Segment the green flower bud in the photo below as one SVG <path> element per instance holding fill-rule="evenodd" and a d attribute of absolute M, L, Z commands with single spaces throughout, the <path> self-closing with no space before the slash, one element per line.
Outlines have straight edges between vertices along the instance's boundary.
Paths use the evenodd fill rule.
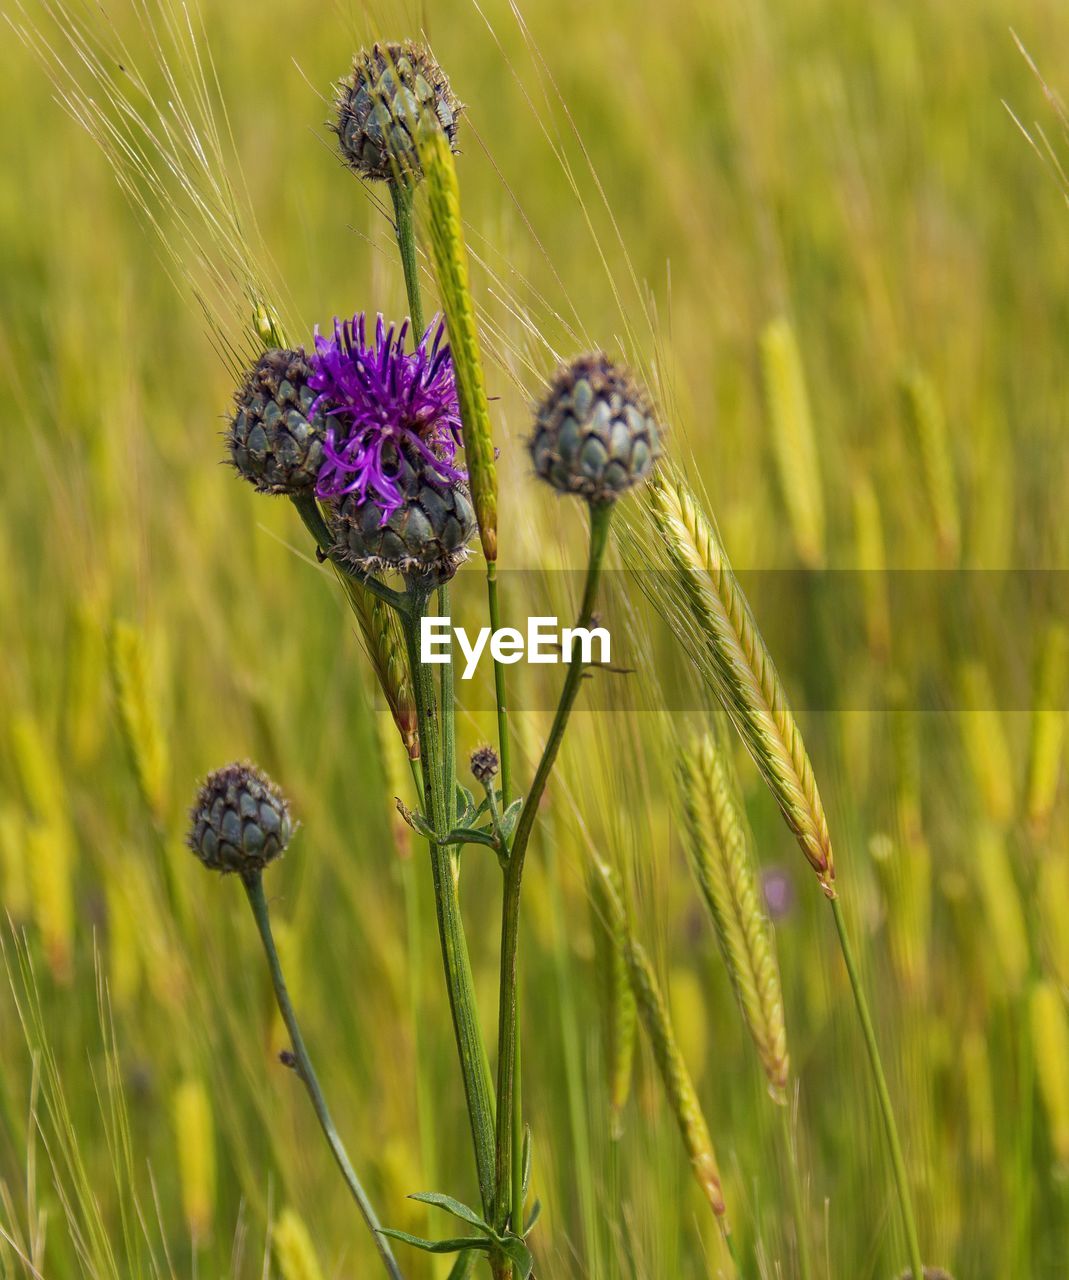
<path fill-rule="evenodd" d="M 413 42 L 378 44 L 356 55 L 351 73 L 337 85 L 336 121 L 331 127 L 338 137 L 340 149 L 347 165 L 368 180 L 417 179 L 422 175 L 417 146 L 419 128 L 425 120 L 436 120 L 454 150 L 461 105 L 452 94 L 447 77 L 426 48 Z"/>
<path fill-rule="evenodd" d="M 234 397 L 237 407 L 226 439 L 235 469 L 261 492 L 275 494 L 312 493 L 324 456 L 325 423 L 321 411 L 312 409 L 317 394 L 307 383 L 313 371 L 303 350 L 270 349 L 263 353 Z"/>
<path fill-rule="evenodd" d="M 293 832 L 288 803 L 279 789 L 263 771 L 248 763 L 232 763 L 210 774 L 203 783 L 190 813 L 189 847 L 206 867 L 223 873 L 238 872 L 245 876 L 255 875 L 285 851 Z"/>
<path fill-rule="evenodd" d="M 558 371 L 536 413 L 535 431 L 528 443 L 536 473 L 559 492 L 582 495 L 592 506 L 610 503 L 650 475 L 660 454 L 664 428 L 659 425 L 649 396 L 626 369 L 599 353 L 580 356 Z"/>

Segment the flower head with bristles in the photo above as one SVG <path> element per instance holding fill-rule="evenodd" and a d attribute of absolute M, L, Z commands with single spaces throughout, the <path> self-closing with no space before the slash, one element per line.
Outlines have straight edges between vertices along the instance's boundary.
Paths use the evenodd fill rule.
<path fill-rule="evenodd" d="M 431 323 L 413 352 L 404 351 L 409 324 L 388 327 L 379 314 L 372 339 L 368 341 L 366 317 L 362 313 L 343 323 L 335 319 L 332 337 L 316 334 L 310 385 L 318 394 L 313 409 L 322 411 L 328 424 L 324 444 L 324 461 L 317 478 L 316 495 L 325 501 L 353 495 L 361 506 L 371 502 L 381 513 L 382 526 L 403 504 L 406 496 L 401 486 L 402 452 L 420 461 L 421 469 L 445 486 L 463 482 L 466 476 L 455 464 L 461 426 L 451 353 L 444 339 L 444 322 Z"/>

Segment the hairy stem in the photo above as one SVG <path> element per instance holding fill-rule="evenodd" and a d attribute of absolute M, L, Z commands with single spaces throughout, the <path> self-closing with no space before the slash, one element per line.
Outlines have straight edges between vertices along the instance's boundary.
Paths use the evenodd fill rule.
<path fill-rule="evenodd" d="M 902 1213 L 913 1280 L 923 1280 L 923 1266 L 910 1190 L 894 1112 L 871 1017 L 846 926 L 839 897 L 831 898 L 831 905 L 840 943 L 867 1049 L 891 1157 L 893 1173 Z"/>
<path fill-rule="evenodd" d="M 537 813 L 583 678 L 582 654 L 578 652 L 572 658 L 546 745 L 520 816 L 506 868 L 502 912 L 497 1101 L 496 1166 L 498 1218 L 496 1226 L 503 1227 L 507 1206 L 517 1198 L 508 1194 L 513 1174 L 513 1108 L 518 1020 L 517 976 L 520 899 L 524 859 Z M 612 512 L 612 505 L 591 506 L 590 544 L 586 581 L 577 626 L 589 626 L 594 608 Z M 522 1231 L 522 1205 L 519 1223 L 513 1222 L 513 1230 Z"/>
<path fill-rule="evenodd" d="M 279 1009 L 290 1037 L 296 1072 L 304 1084 L 327 1142 L 362 1216 L 372 1235 L 387 1272 L 393 1280 L 402 1280 L 402 1275 L 386 1237 L 381 1234 L 381 1224 L 352 1166 L 332 1119 L 306 1048 L 285 982 L 270 923 L 269 911 L 260 873 L 255 873 L 243 882 L 265 952 Z"/>
<path fill-rule="evenodd" d="M 417 343 L 424 330 L 424 323 L 417 254 L 413 223 L 413 191 L 410 185 L 400 180 L 391 180 L 389 184 L 395 215 L 395 234 L 403 266 L 413 338 Z"/>
<path fill-rule="evenodd" d="M 494 1205 L 494 1116 L 486 1064 L 486 1055 L 478 1020 L 473 981 L 460 909 L 458 856 L 452 847 L 431 842 L 430 849 L 436 908 L 445 975 L 471 1128 L 484 1215 L 489 1221 Z M 447 818 L 446 783 L 442 769 L 440 728 L 432 670 L 420 661 L 419 646 L 420 620 L 426 610 L 428 592 L 416 586 L 410 592 L 413 606 L 402 618 L 419 725 L 425 809 L 436 832 L 444 832 Z"/>

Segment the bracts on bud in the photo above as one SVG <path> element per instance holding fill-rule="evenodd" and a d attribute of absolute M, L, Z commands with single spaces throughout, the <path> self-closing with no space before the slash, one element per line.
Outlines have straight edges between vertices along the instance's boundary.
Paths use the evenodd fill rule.
<path fill-rule="evenodd" d="M 497 751 L 491 745 L 483 745 L 472 752 L 469 763 L 472 775 L 483 787 L 489 787 L 499 772 L 499 759 Z"/>
<path fill-rule="evenodd" d="M 558 370 L 536 412 L 535 428 L 528 445 L 537 475 L 560 493 L 579 494 L 594 506 L 610 503 L 650 476 L 662 450 L 663 427 L 659 424 L 649 396 L 628 371 L 601 353 L 580 356 Z"/>
<path fill-rule="evenodd" d="M 224 873 L 237 872 L 245 878 L 257 875 L 286 850 L 294 830 L 288 803 L 280 790 L 264 772 L 250 763 L 234 763 L 210 773 L 203 783 L 190 813 L 190 826 L 187 845 L 207 868 Z"/>
<path fill-rule="evenodd" d="M 332 553 L 343 562 L 366 572 L 392 570 L 421 577 L 431 586 L 450 580 L 468 553 L 468 544 L 476 531 L 475 515 L 463 484 L 444 481 L 423 464 L 418 452 L 402 448 L 397 463 L 391 462 L 392 478 L 401 496 L 401 503 L 386 514 L 376 504 L 360 500 L 356 494 L 345 495 L 331 503 L 331 530 L 336 539 Z"/>
<path fill-rule="evenodd" d="M 356 55 L 350 74 L 336 86 L 336 119 L 330 126 L 337 135 L 344 162 L 358 174 L 368 180 L 412 182 L 421 176 L 421 161 L 418 146 L 420 132 L 430 124 L 454 147 L 462 107 L 452 92 L 444 72 L 426 48 L 413 42 L 376 44 Z"/>
<path fill-rule="evenodd" d="M 312 494 L 324 457 L 325 419 L 322 410 L 315 406 L 316 392 L 308 383 L 313 371 L 303 350 L 267 349 L 247 374 L 245 382 L 235 395 L 236 410 L 226 437 L 231 459 L 238 472 L 261 492 L 273 494 Z"/>

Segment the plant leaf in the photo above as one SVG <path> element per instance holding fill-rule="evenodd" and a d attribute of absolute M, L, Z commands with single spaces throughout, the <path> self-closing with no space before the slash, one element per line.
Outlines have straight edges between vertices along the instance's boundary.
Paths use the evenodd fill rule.
<path fill-rule="evenodd" d="M 529 1233 L 540 1217 L 542 1209 L 541 1201 L 536 1199 L 529 1215 L 526 1221 L 524 1232 L 525 1237 Z"/>
<path fill-rule="evenodd" d="M 464 827 L 459 827 L 452 830 L 441 843 L 449 845 L 480 844 L 497 849 L 497 841 L 495 835 L 490 830 Z"/>
<path fill-rule="evenodd" d="M 512 802 L 501 817 L 501 828 L 503 836 L 506 840 L 510 839 L 518 821 L 523 805 L 523 800 L 520 798 Z"/>
<path fill-rule="evenodd" d="M 431 840 L 437 840 L 437 836 L 432 826 L 419 812 L 408 808 L 398 796 L 395 801 L 398 812 L 409 826 L 419 834 Z"/>
<path fill-rule="evenodd" d="M 474 1209 L 454 1198 L 443 1193 L 431 1192 L 421 1192 L 409 1195 L 409 1199 L 437 1207 L 457 1218 L 491 1235 L 494 1231 L 478 1214 Z"/>
<path fill-rule="evenodd" d="M 379 1234 L 399 1241 L 426 1252 L 434 1254 L 446 1254 L 469 1250 L 488 1251 L 494 1242 L 489 1239 L 481 1237 L 470 1237 L 452 1238 L 435 1241 L 427 1240 L 402 1231 L 379 1227 Z"/>
<path fill-rule="evenodd" d="M 533 1269 L 534 1261 L 531 1251 L 519 1236 L 509 1235 L 500 1241 L 500 1246 L 505 1255 L 512 1261 L 517 1270 L 519 1280 L 528 1280 Z"/>

